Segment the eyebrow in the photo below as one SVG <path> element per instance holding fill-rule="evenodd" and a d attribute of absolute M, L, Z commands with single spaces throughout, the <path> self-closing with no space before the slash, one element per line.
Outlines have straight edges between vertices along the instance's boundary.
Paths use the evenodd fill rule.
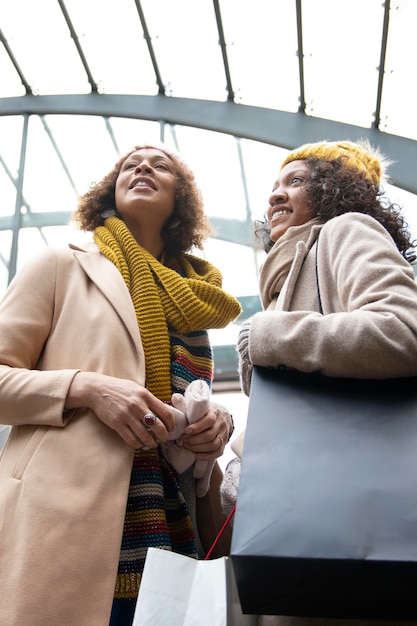
<path fill-rule="evenodd" d="M 299 175 L 306 176 L 309 172 L 308 168 L 303 168 L 300 166 L 298 167 L 292 171 L 286 173 L 284 178 L 292 178 L 296 176 L 301 176 Z"/>
<path fill-rule="evenodd" d="M 165 162 L 169 164 L 173 164 L 173 161 L 168 156 L 164 155 L 160 154 L 162 155 L 153 155 L 148 157 L 151 162 L 160 161 L 161 161 Z M 123 162 L 122 166 L 128 164 L 132 162 L 139 162 L 144 159 L 143 155 L 131 155 Z"/>
<path fill-rule="evenodd" d="M 292 171 L 285 172 L 281 180 L 286 180 L 287 178 L 291 178 L 300 174 L 305 175 L 309 172 L 306 168 L 296 167 L 298 168 Z M 279 183 L 280 179 L 281 178 L 277 178 L 274 183 L 274 187 L 275 186 Z"/>

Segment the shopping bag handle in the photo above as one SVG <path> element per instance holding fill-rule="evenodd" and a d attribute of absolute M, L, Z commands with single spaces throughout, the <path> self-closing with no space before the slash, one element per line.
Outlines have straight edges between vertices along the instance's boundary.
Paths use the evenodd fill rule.
<path fill-rule="evenodd" d="M 235 512 L 236 507 L 236 503 L 232 509 L 217 535 L 212 545 L 206 555 L 204 559 L 205 560 L 209 560 L 210 557 L 217 544 L 233 516 Z"/>

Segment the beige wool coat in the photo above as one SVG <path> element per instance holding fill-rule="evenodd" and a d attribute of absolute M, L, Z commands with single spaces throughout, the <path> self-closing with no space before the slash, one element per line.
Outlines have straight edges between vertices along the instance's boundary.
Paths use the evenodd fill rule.
<path fill-rule="evenodd" d="M 143 385 L 145 378 L 144 355 L 134 309 L 123 279 L 114 265 L 102 256 L 94 244 L 87 244 L 84 248 L 46 249 L 18 273 L 0 305 L 0 423 L 12 425 L 11 434 L 0 456 L 0 626 L 108 626 L 116 577 L 133 453 L 117 433 L 106 426 L 90 411 L 83 408 L 64 413 L 64 402 L 74 376 L 81 369 L 134 380 Z"/>
<path fill-rule="evenodd" d="M 299 241 L 296 248 L 296 254 L 286 281 L 278 297 L 274 289 L 274 248 L 269 254 L 261 271 L 260 290 L 263 305 L 266 310 L 253 316 L 250 331 L 250 357 L 253 364 L 268 367 L 283 365 L 306 372 L 319 371 L 330 376 L 366 378 L 385 378 L 417 375 L 417 286 L 412 267 L 399 253 L 390 235 L 375 219 L 363 214 L 349 213 L 332 219 L 324 225 L 314 225 L 307 243 Z M 318 246 L 317 273 L 324 316 L 320 314 L 316 276 L 316 246 Z"/>
<path fill-rule="evenodd" d="M 412 268 L 398 252 L 390 236 L 382 226 L 369 216 L 358 214 L 346 214 L 331 220 L 322 226 L 314 226 L 307 242 L 298 242 L 296 255 L 285 284 L 278 298 L 274 294 L 273 257 L 267 260 L 271 267 L 261 274 L 260 291 L 265 311 L 252 317 L 250 333 L 250 353 L 252 364 L 268 367 L 283 365 L 308 372 L 318 370 L 330 376 L 369 378 L 385 378 L 417 375 L 417 288 Z M 262 617 L 259 622 L 264 626 L 381 626 L 387 625 L 406 626 L 417 622 L 326 619 L 277 616 Z M 316 281 L 316 243 L 319 232 L 317 263 L 320 291 L 324 316 L 320 315 Z"/>

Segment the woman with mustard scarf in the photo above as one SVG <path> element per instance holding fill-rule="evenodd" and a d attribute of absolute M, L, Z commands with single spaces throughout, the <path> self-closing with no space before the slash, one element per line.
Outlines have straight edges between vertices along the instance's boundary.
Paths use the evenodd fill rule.
<path fill-rule="evenodd" d="M 0 574 L 5 619 L 9 626 L 23 623 L 109 626 L 131 625 L 147 549 L 152 545 L 198 558 L 204 556 L 204 543 L 196 523 L 196 497 L 192 467 L 180 475 L 163 455 L 163 448 L 175 427 L 175 413 L 170 405 L 173 394 L 182 394 L 193 380 L 204 380 L 210 388 L 213 377 L 213 361 L 207 328 L 221 328 L 237 318 L 241 310 L 238 300 L 222 290 L 222 276 L 216 267 L 189 252 L 194 247 L 200 248 L 211 232 L 194 176 L 179 155 L 162 147 L 142 145 L 120 159 L 111 172 L 81 197 L 75 217 L 80 229 L 93 232 L 94 242 L 58 251 L 49 250 L 16 277 L 0 309 L 0 394 L 5 410 L 0 421 L 13 425 L 0 462 L 0 480 L 13 487 L 4 491 L 6 501 L 0 503 L 4 534 L 4 577 Z M 234 428 L 231 416 L 223 406 L 210 403 L 207 414 L 184 430 L 181 445 L 199 460 L 213 462 L 222 454 Z M 24 448 L 27 462 L 19 477 L 21 490 L 10 479 L 15 460 Z M 38 535 L 48 538 L 45 545 Z"/>

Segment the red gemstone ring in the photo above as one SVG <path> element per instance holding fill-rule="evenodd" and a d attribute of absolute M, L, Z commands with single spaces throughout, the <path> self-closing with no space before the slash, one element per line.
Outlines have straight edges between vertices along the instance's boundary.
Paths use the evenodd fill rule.
<path fill-rule="evenodd" d="M 143 417 L 143 422 L 145 426 L 149 427 L 154 426 L 154 425 L 156 421 L 157 417 L 154 413 L 150 412 L 148 413 L 146 413 Z"/>

